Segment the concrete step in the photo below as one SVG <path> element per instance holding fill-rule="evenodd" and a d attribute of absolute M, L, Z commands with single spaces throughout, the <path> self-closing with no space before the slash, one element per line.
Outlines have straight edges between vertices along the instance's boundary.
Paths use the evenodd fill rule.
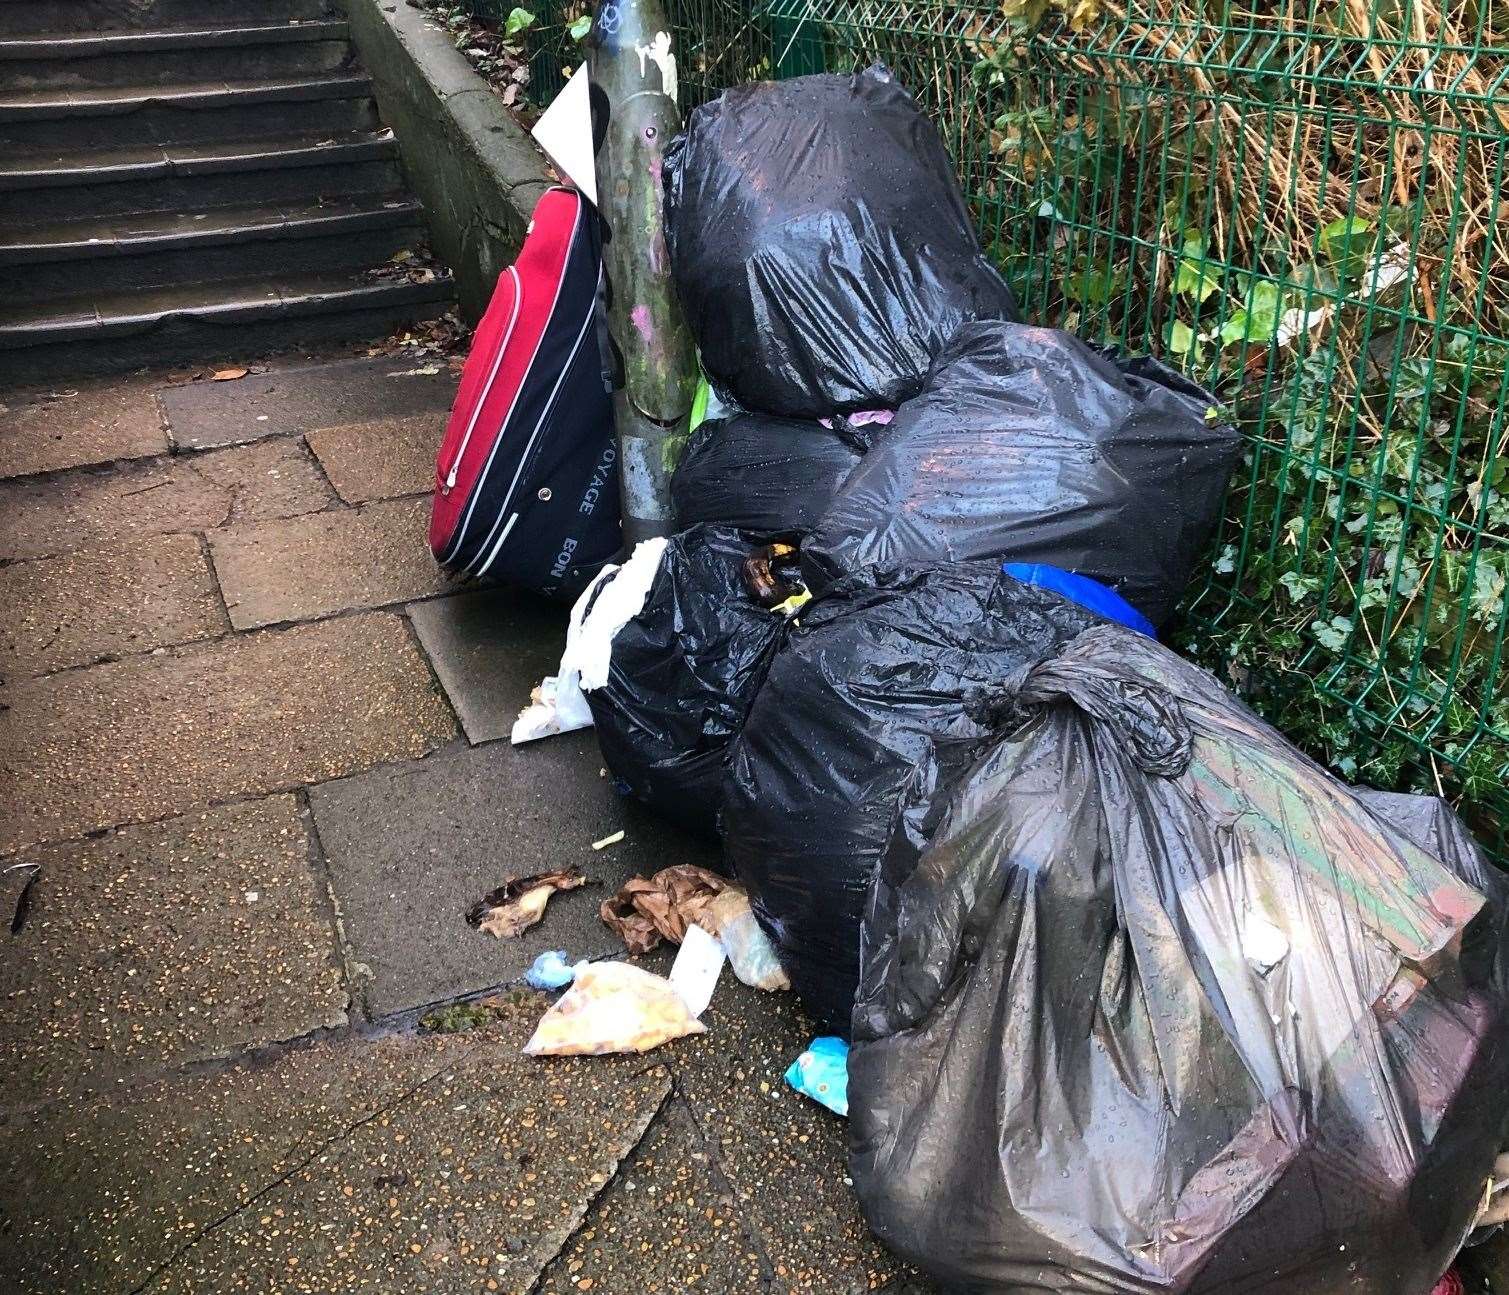
<path fill-rule="evenodd" d="M 327 15 L 332 7 L 324 0 L 0 0 L 0 34 L 32 34 L 50 31 L 87 32 L 138 30 L 193 24 L 216 26 L 261 22 L 308 21 Z"/>
<path fill-rule="evenodd" d="M 161 211 L 192 212 L 208 208 L 311 200 L 385 192 L 402 188 L 395 141 L 387 130 L 350 132 L 336 137 L 300 135 L 249 142 L 208 142 L 159 146 L 135 144 L 54 155 L 0 159 L 0 225 L 32 224 Z"/>
<path fill-rule="evenodd" d="M 54 33 L 0 37 L 0 79 L 13 90 L 55 89 L 65 90 L 124 85 L 150 86 L 225 78 L 287 79 L 340 70 L 350 59 L 346 22 L 326 20 L 299 24 L 259 24 L 221 28 L 188 28 L 122 32 Z"/>
<path fill-rule="evenodd" d="M 106 219 L 0 228 L 0 299 L 15 303 L 38 302 L 90 292 L 113 294 L 251 276 L 270 264 L 285 274 L 381 265 L 395 252 L 423 243 L 425 237 L 420 204 L 404 193 L 388 193 L 297 207 L 212 208 L 198 213 L 158 212 Z"/>
<path fill-rule="evenodd" d="M 401 326 L 441 313 L 454 295 L 448 275 L 426 284 L 375 281 L 366 274 L 343 272 L 298 275 L 271 271 L 252 278 L 101 297 L 91 296 L 10 308 L 0 320 L 0 387 L 52 381 L 57 378 L 158 364 L 255 356 L 269 351 L 349 339 L 381 336 Z"/>
<path fill-rule="evenodd" d="M 390 263 L 394 253 L 426 244 L 422 209 L 406 192 L 394 142 L 378 119 L 368 79 L 355 70 L 345 21 L 328 0 L 0 0 L 0 383 L 12 375 L 30 380 L 372 336 L 441 312 L 454 295 L 448 277 L 414 285 Z"/>
<path fill-rule="evenodd" d="M 369 80 L 358 73 L 334 73 L 302 78 L 198 81 L 165 86 L 106 87 L 72 91 L 42 90 L 0 92 L 0 158 L 55 156 L 68 152 L 137 145 L 276 138 L 293 134 L 328 136 L 379 128 Z"/>

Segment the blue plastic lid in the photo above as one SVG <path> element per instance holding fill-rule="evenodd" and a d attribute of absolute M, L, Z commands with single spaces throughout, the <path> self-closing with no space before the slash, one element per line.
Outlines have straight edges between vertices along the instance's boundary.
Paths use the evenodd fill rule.
<path fill-rule="evenodd" d="M 1115 591 L 1091 578 L 1046 564 L 1009 562 L 1002 565 L 1002 572 L 1024 583 L 1052 591 L 1099 615 L 1151 637 L 1157 638 L 1154 625 Z"/>

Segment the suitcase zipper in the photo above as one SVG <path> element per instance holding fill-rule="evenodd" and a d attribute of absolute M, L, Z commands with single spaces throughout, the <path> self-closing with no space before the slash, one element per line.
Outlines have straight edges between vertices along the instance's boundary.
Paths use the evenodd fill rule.
<path fill-rule="evenodd" d="M 514 281 L 514 299 L 512 313 L 486 382 L 479 396 L 461 442 L 441 488 L 442 495 L 448 495 L 456 485 L 460 466 L 476 425 L 500 368 L 520 315 L 522 304 L 522 282 L 515 267 L 509 266 L 507 272 Z"/>

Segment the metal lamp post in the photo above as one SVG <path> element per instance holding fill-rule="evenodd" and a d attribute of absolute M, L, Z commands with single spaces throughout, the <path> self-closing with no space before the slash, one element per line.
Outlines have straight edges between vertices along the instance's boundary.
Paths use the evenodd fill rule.
<path fill-rule="evenodd" d="M 663 0 L 601 0 L 587 44 L 599 210 L 604 222 L 604 261 L 608 288 L 607 319 L 613 352 L 616 420 L 626 546 L 673 529 L 668 483 L 685 440 L 698 379 L 697 353 L 674 290 L 664 236 L 662 165 L 664 148 L 680 129 L 675 60 Z"/>

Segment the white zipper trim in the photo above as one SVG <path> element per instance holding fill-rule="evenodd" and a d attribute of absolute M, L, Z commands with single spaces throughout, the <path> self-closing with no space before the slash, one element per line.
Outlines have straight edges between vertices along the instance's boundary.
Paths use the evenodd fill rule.
<path fill-rule="evenodd" d="M 448 493 L 456 485 L 459 468 L 483 408 L 495 382 L 508 346 L 516 328 L 522 307 L 522 282 L 515 267 L 511 266 L 506 270 L 514 282 L 514 298 L 512 312 L 496 356 L 457 451 L 444 484 L 444 492 Z"/>
<path fill-rule="evenodd" d="M 519 393 L 528 378 L 538 357 L 540 348 L 553 320 L 565 278 L 569 270 L 577 236 L 582 226 L 583 204 L 579 201 L 577 216 L 562 265 L 551 307 L 537 340 L 535 349 L 521 379 Z M 479 492 L 474 490 L 444 558 L 440 561 L 444 564 L 453 561 L 467 532 L 477 501 Z M 517 392 L 514 405 L 495 439 L 486 463 L 478 478 L 479 483 L 486 478 L 517 406 Z M 499 364 L 503 353 L 500 347 Z"/>
<path fill-rule="evenodd" d="M 477 574 L 479 578 L 485 574 L 500 551 L 518 519 L 521 514 L 515 513 L 510 516 L 501 534 L 492 549 L 487 560 Z"/>
<path fill-rule="evenodd" d="M 513 479 L 502 503 L 500 512 L 507 509 L 517 488 L 524 468 L 528 463 L 543 426 L 552 413 L 566 375 L 573 367 L 589 328 L 595 321 L 597 300 L 602 284 L 604 269 L 600 263 L 595 290 L 576 339 L 567 360 L 558 373 L 555 385 L 521 457 Z M 497 555 L 503 541 L 501 536 L 490 553 L 486 563 L 475 573 L 479 578 L 484 575 Z M 504 538 L 517 517 L 516 513 L 504 531 Z"/>

